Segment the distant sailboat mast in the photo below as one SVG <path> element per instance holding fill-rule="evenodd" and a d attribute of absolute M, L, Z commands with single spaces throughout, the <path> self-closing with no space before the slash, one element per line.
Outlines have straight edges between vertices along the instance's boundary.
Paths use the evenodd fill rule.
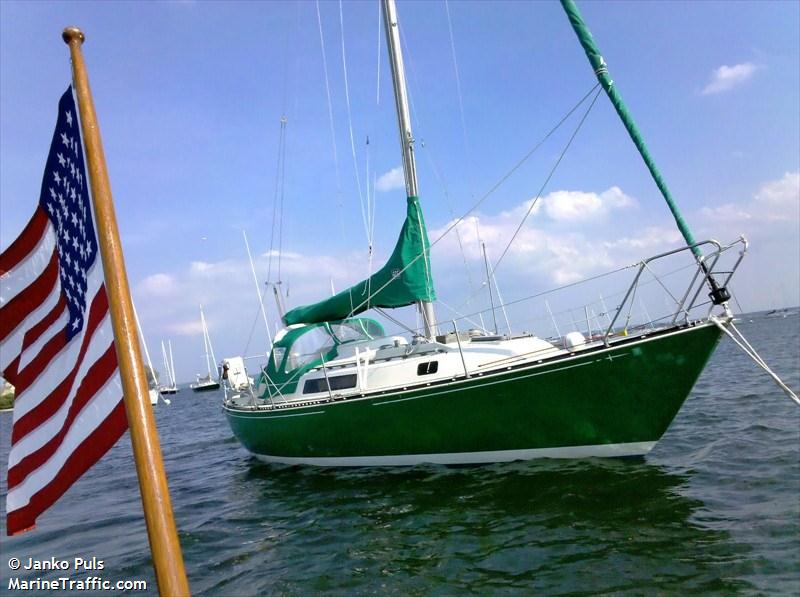
<path fill-rule="evenodd" d="M 172 369 L 170 363 L 166 347 L 164 342 L 162 339 L 161 343 L 162 353 L 162 357 L 164 364 L 165 369 L 167 373 L 167 377 L 169 382 L 169 389 L 175 386 Z"/>
<path fill-rule="evenodd" d="M 170 370 L 172 382 L 172 386 L 175 387 L 177 386 L 175 370 L 174 365 L 173 350 L 172 352 L 171 340 L 168 340 L 168 344 L 170 363 Z"/>
<path fill-rule="evenodd" d="M 396 6 L 394 0 L 383 0 L 383 16 L 392 75 L 402 152 L 406 193 L 408 197 L 418 197 L 417 179 L 414 152 L 414 138 L 412 133 L 404 69 L 397 18 Z M 436 322 L 436 317 L 432 302 L 420 300 L 417 304 L 425 326 L 425 335 L 429 338 L 433 338 L 437 335 Z M 431 272 L 426 272 L 429 281 Z"/>
<path fill-rule="evenodd" d="M 212 374 L 211 363 L 212 361 L 216 365 L 216 359 L 213 350 L 213 346 L 211 342 L 202 306 L 200 304 L 201 321 L 204 339 L 205 353 L 209 378 L 210 379 Z"/>

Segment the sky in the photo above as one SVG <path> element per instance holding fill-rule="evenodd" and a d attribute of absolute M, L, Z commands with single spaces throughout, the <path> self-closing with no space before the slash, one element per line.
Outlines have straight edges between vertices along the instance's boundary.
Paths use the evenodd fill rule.
<path fill-rule="evenodd" d="M 255 290 L 280 279 L 288 307 L 316 301 L 361 279 L 381 265 L 394 246 L 405 210 L 400 151 L 387 56 L 376 2 L 88 2 L 4 2 L 0 2 L 0 251 L 12 242 L 34 211 L 59 97 L 70 82 L 68 52 L 60 37 L 64 26 L 78 25 L 87 36 L 83 48 L 100 125 L 132 293 L 156 369 L 162 370 L 160 342 L 172 342 L 178 382 L 189 381 L 205 369 L 199 310 L 203 304 L 216 357 L 263 354 L 268 344 Z M 435 244 L 431 259 L 440 321 L 489 305 L 482 241 L 506 303 L 616 269 L 683 244 L 668 209 L 605 95 L 600 95 L 579 127 L 593 94 L 518 168 L 514 168 L 595 85 L 594 75 L 558 2 L 411 2 L 399 0 L 398 9 L 409 87 L 421 199 L 432 242 L 460 215 L 465 221 Z M 695 237 L 730 242 L 744 234 L 752 244 L 731 286 L 742 311 L 800 304 L 800 4 L 793 2 L 579 2 L 614 80 Z M 565 333 L 582 311 L 599 326 L 600 305 L 628 286 L 632 269 L 602 280 L 583 301 L 557 293 L 509 307 L 510 328 L 552 335 L 546 309 L 555 310 Z M 641 312 L 667 310 L 667 299 L 642 291 Z M 278 316 L 269 294 L 264 302 L 273 334 Z M 243 230 L 253 253 L 258 283 L 250 272 Z M 414 324 L 411 307 L 396 315 Z M 496 186 L 475 211 L 469 208 Z"/>

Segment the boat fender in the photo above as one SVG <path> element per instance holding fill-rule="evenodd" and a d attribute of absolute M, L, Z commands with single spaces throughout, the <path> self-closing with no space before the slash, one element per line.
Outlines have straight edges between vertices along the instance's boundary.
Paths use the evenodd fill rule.
<path fill-rule="evenodd" d="M 563 338 L 564 348 L 568 350 L 572 350 L 579 347 L 586 345 L 586 340 L 582 333 L 575 331 L 566 334 Z"/>

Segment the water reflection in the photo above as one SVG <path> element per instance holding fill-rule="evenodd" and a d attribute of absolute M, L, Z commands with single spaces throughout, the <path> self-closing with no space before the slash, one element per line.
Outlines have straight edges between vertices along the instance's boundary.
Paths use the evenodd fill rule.
<path fill-rule="evenodd" d="M 457 468 L 436 466 L 401 469 L 320 469 L 266 465 L 250 458 L 231 480 L 230 489 L 244 505 L 232 518 L 222 518 L 208 525 L 228 537 L 217 536 L 220 550 L 231 554 L 218 564 L 239 570 L 232 578 L 210 579 L 194 589 L 211 594 L 222 590 L 249 593 L 268 588 L 293 592 L 358 589 L 366 591 L 424 592 L 431 587 L 483 592 L 499 589 L 562 591 L 674 590 L 677 577 L 683 591 L 702 590 L 734 591 L 748 585 L 725 579 L 724 566 L 736 565 L 745 549 L 733 543 L 728 532 L 697 523 L 696 514 L 706 508 L 701 500 L 685 495 L 692 474 L 677 474 L 661 466 L 627 460 L 546 461 Z M 229 533 L 232 527 L 238 529 L 234 540 Z"/>

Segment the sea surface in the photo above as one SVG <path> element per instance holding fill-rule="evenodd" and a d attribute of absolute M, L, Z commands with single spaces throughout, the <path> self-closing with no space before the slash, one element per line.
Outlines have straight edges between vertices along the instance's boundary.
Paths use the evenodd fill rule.
<path fill-rule="evenodd" d="M 220 393 L 194 394 L 185 388 L 155 412 L 190 585 L 195 595 L 331 594 L 689 594 L 694 593 L 800 595 L 800 410 L 753 363 L 725 338 L 667 433 L 647 458 L 567 461 L 539 461 L 464 467 L 424 466 L 393 469 L 323 469 L 261 465 L 236 442 L 222 413 Z M 64 573 L 10 572 L 7 559 L 103 559 L 104 570 L 71 574 L 74 579 L 94 575 L 109 580 L 147 579 L 149 595 L 156 591 L 129 439 L 127 435 L 52 508 L 41 517 L 37 529 L 21 536 L 0 538 L 0 594 L 7 594 L 8 578 L 56 578 Z M 800 316 L 767 318 L 763 313 L 743 316 L 739 327 L 770 365 L 796 392 L 800 387 Z M 0 414 L 0 460 L 6 467 L 12 418 L 8 412 Z M 0 499 L 5 504 L 5 470 Z"/>

